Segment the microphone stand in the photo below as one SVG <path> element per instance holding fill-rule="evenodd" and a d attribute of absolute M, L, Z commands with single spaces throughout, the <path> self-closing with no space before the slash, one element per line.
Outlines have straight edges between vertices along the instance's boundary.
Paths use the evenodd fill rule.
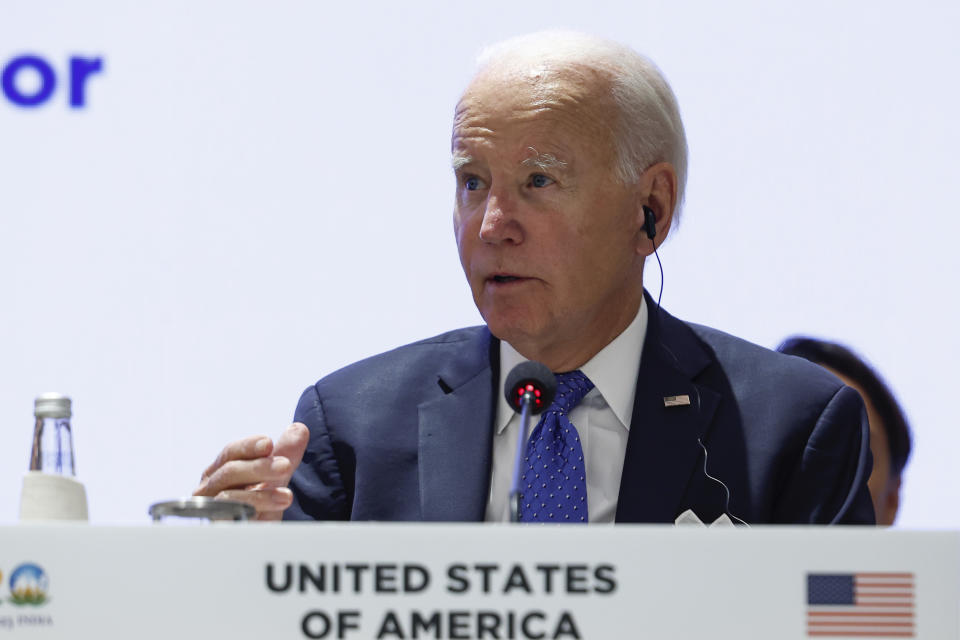
<path fill-rule="evenodd" d="M 544 364 L 534 361 L 526 361 L 515 366 L 507 376 L 504 390 L 505 398 L 512 409 L 521 414 L 515 457 L 514 471 L 509 499 L 510 522 L 520 522 L 521 478 L 529 429 L 530 417 L 541 412 L 549 407 L 556 393 L 557 383 L 554 374 Z"/>
<path fill-rule="evenodd" d="M 521 401 L 521 419 L 518 434 L 513 477 L 510 495 L 510 522 L 520 522 L 520 493 L 521 469 L 525 455 L 531 412 L 531 407 L 535 399 L 534 392 L 526 391 L 523 395 Z"/>

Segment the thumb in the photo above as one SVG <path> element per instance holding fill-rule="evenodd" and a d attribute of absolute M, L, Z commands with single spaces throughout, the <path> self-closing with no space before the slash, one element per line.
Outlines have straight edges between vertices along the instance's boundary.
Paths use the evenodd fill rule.
<path fill-rule="evenodd" d="M 309 429 L 302 423 L 297 422 L 290 425 L 280 436 L 277 440 L 272 455 L 286 457 L 290 462 L 291 475 L 299 465 L 305 452 L 309 439 Z"/>

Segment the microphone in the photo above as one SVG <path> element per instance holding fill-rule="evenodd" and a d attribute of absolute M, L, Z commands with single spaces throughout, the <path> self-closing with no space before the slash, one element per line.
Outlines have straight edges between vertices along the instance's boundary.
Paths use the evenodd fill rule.
<path fill-rule="evenodd" d="M 513 478 L 510 495 L 511 522 L 519 522 L 521 471 L 529 428 L 530 416 L 540 413 L 550 405 L 556 393 L 557 385 L 555 377 L 548 367 L 537 361 L 528 361 L 517 365 L 508 374 L 504 389 L 506 399 L 511 408 L 522 415 L 518 435 Z"/>

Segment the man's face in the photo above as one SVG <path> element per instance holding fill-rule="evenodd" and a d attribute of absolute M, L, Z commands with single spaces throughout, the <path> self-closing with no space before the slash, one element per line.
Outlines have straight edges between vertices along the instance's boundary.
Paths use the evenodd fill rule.
<path fill-rule="evenodd" d="M 611 133 L 616 113 L 610 101 L 596 96 L 603 79 L 587 74 L 487 71 L 474 80 L 457 106 L 452 145 L 457 183 L 454 222 L 460 257 L 477 306 L 493 334 L 509 342 L 528 358 L 540 359 L 556 371 L 579 366 L 621 332 L 634 317 L 642 295 L 643 255 L 636 249 L 641 241 L 642 209 L 637 187 L 620 185 L 614 174 L 615 152 Z"/>

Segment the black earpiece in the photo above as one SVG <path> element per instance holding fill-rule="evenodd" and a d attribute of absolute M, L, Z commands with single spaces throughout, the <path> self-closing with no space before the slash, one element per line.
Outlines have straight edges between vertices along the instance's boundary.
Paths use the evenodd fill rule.
<path fill-rule="evenodd" d="M 644 223 L 643 227 L 648 237 L 652 240 L 656 237 L 656 216 L 653 210 L 646 205 L 643 205 L 644 219 Z"/>
<path fill-rule="evenodd" d="M 654 254 L 657 260 L 660 271 L 661 278 L 660 289 L 657 300 L 657 307 L 659 311 L 663 288 L 663 268 L 657 250 L 655 239 L 657 231 L 656 228 L 656 215 L 652 208 L 643 204 L 644 221 L 643 228 L 646 234 L 651 241 Z"/>

